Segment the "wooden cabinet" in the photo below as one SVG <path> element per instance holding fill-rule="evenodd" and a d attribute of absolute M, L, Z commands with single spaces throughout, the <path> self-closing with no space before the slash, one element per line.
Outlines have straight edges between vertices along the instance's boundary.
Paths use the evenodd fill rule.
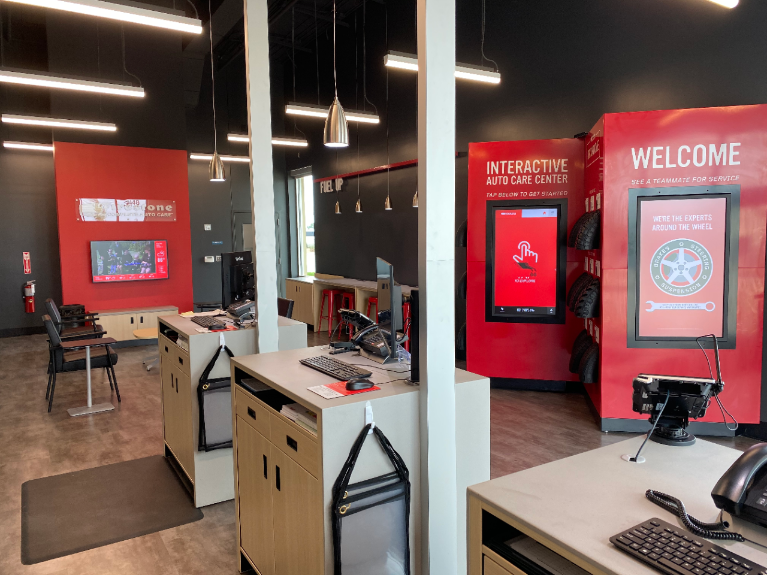
<path fill-rule="evenodd" d="M 318 575 L 323 572 L 324 551 L 323 547 L 322 496 L 319 480 L 295 460 L 302 456 L 311 466 L 316 464 L 319 448 L 315 438 L 300 435 L 284 417 L 272 412 L 268 418 L 262 417 L 269 408 L 237 388 L 235 395 L 235 463 L 237 470 L 237 505 L 240 549 L 261 575 Z"/>
<path fill-rule="evenodd" d="M 173 358 L 163 354 L 161 358 L 161 366 L 164 434 L 165 442 L 192 481 L 194 480 L 194 446 L 192 442 L 191 401 L 191 388 L 188 375 L 173 365 Z"/>
<path fill-rule="evenodd" d="M 156 328 L 158 324 L 157 317 L 178 314 L 178 308 L 170 306 L 163 307 L 105 310 L 93 311 L 99 315 L 98 323 L 106 331 L 108 336 L 118 341 L 126 341 L 135 340 L 134 331 L 138 329 Z"/>
<path fill-rule="evenodd" d="M 286 298 L 294 300 L 292 319 L 311 325 L 314 325 L 313 294 L 314 287 L 312 283 L 298 280 L 286 279 Z"/>

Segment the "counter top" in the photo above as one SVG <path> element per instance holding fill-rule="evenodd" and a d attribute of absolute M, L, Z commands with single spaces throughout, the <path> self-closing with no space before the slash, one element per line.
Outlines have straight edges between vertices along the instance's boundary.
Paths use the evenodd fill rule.
<path fill-rule="evenodd" d="M 200 326 L 193 322 L 190 317 L 185 317 L 178 315 L 171 315 L 167 316 L 162 316 L 158 319 L 178 332 L 189 337 L 206 333 L 197 331 Z M 301 323 L 278 315 L 278 327 L 297 325 Z M 252 329 L 249 327 L 243 329 Z M 228 332 L 220 332 L 225 334 Z"/>
<path fill-rule="evenodd" d="M 299 363 L 300 359 L 321 355 L 330 355 L 327 346 L 318 346 L 309 348 L 236 357 L 232 361 L 233 367 L 237 367 L 310 409 L 318 411 L 343 405 L 418 391 L 420 388 L 405 381 L 410 376 L 410 371 L 397 364 L 383 365 L 358 355 L 354 352 L 331 356 L 350 364 L 365 367 L 370 366 L 370 370 L 374 374 L 369 378 L 382 389 L 328 400 L 307 389 L 311 387 L 335 383 L 334 378 Z M 455 369 L 455 384 L 486 379 L 482 376 Z"/>
<path fill-rule="evenodd" d="M 334 286 L 345 287 L 352 289 L 356 288 L 369 291 L 377 291 L 377 281 L 363 280 L 348 278 L 337 278 L 325 279 L 308 276 L 302 276 L 288 279 L 292 281 L 297 281 L 309 284 L 322 284 Z M 413 288 L 412 286 L 401 285 L 403 295 L 409 295 Z"/>
<path fill-rule="evenodd" d="M 91 311 L 90 313 L 102 315 L 114 315 L 132 313 L 154 313 L 166 311 L 171 312 L 177 312 L 178 308 L 175 306 L 158 306 L 154 307 L 143 307 L 129 308 L 107 309 L 100 309 Z"/>

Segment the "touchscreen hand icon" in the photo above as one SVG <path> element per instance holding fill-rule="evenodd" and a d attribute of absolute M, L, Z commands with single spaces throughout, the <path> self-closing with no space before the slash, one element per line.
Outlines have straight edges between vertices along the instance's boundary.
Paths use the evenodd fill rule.
<path fill-rule="evenodd" d="M 536 276 L 536 268 L 531 265 L 531 261 L 537 263 L 538 258 L 538 254 L 530 249 L 530 245 L 528 241 L 523 241 L 518 244 L 518 248 L 520 249 L 520 255 L 513 255 L 513 260 L 522 268 L 530 271 L 530 277 Z"/>

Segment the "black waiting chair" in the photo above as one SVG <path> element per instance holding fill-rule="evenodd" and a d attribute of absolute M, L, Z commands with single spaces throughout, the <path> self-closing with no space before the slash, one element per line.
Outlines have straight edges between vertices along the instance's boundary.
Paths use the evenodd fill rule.
<path fill-rule="evenodd" d="M 51 411 L 56 382 L 56 377 L 58 373 L 79 371 L 86 370 L 86 351 L 82 349 L 67 351 L 62 346 L 62 341 L 82 341 L 75 338 L 63 339 L 50 316 L 44 315 L 43 320 L 49 339 L 49 352 L 50 358 L 49 362 L 48 385 L 46 395 L 48 402 L 48 412 Z M 108 344 L 91 343 L 91 368 L 102 368 L 106 370 L 111 388 L 116 392 L 118 403 L 121 400 L 114 367 L 118 359 L 117 353 L 112 350 Z M 95 342 L 98 338 L 90 338 L 89 342 Z"/>
<path fill-rule="evenodd" d="M 105 333 L 101 326 L 97 325 L 98 315 L 94 314 L 79 314 L 67 316 L 66 322 L 62 322 L 62 317 L 56 304 L 52 299 L 48 298 L 45 302 L 46 311 L 61 337 L 68 336 L 84 336 L 90 338 L 103 336 Z M 64 327 L 65 324 L 71 327 Z"/>
<path fill-rule="evenodd" d="M 278 315 L 283 316 L 281 317 L 291 318 L 294 305 L 294 300 L 287 299 L 283 298 L 278 298 Z"/>

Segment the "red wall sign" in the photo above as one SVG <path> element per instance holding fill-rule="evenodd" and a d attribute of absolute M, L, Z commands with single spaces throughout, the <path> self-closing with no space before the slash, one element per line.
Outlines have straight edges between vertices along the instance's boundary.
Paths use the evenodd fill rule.
<path fill-rule="evenodd" d="M 31 265 L 30 252 L 23 252 L 23 264 L 24 274 L 31 274 Z"/>
<path fill-rule="evenodd" d="M 55 161 L 63 304 L 81 303 L 89 310 L 174 305 L 182 311 L 193 309 L 191 238 L 189 212 L 188 163 L 185 151 L 67 143 L 56 142 Z M 168 279 L 159 281 L 111 283 L 92 281 L 91 241 L 167 240 Z M 126 198 L 134 197 L 138 189 L 148 198 L 162 198 L 176 205 L 177 221 L 80 221 L 78 210 L 72 209 L 80 198 L 102 198 L 106 189 L 113 197 Z"/>

